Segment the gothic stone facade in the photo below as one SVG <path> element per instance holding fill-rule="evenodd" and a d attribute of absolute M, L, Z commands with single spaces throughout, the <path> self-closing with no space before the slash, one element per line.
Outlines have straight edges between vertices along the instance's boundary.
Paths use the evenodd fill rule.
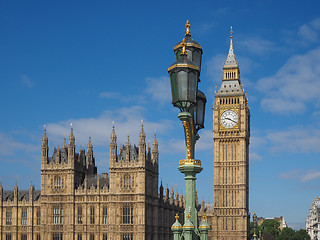
<path fill-rule="evenodd" d="M 232 31 L 231 29 L 230 49 L 225 63 L 223 67 L 223 76 L 221 88 L 215 92 L 215 102 L 213 106 L 213 128 L 214 150 L 214 203 L 213 212 L 209 213 L 212 223 L 212 231 L 210 234 L 211 239 L 216 240 L 247 240 L 249 236 L 249 223 L 250 219 L 249 210 L 249 148 L 250 126 L 250 110 L 247 99 L 240 81 L 240 70 L 234 54 L 232 36 Z"/>
<path fill-rule="evenodd" d="M 310 206 L 310 210 L 308 216 L 308 217 L 306 220 L 306 229 L 312 240 L 320 239 L 320 199 L 317 195 Z"/>
<path fill-rule="evenodd" d="M 110 163 L 109 174 L 106 173 L 99 177 L 95 165 L 92 143 L 90 137 L 86 152 L 82 149 L 76 154 L 75 149 L 75 139 L 72 128 L 68 146 L 65 140 L 62 148 L 55 148 L 53 156 L 49 157 L 48 139 L 45 131 L 42 139 L 41 180 L 41 191 L 35 191 L 31 183 L 30 189 L 26 191 L 20 191 L 16 185 L 13 191 L 0 189 L 0 240 L 134 240 L 156 240 L 173 239 L 170 228 L 174 221 L 174 217 L 177 212 L 182 218 L 183 208 L 183 195 L 175 194 L 172 189 L 170 196 L 168 186 L 164 193 L 162 183 L 158 193 L 158 144 L 155 137 L 151 148 L 146 146 L 145 135 L 142 125 L 138 147 L 130 145 L 129 136 L 126 145 L 117 150 L 116 135 L 114 128 L 111 135 L 110 152 Z"/>

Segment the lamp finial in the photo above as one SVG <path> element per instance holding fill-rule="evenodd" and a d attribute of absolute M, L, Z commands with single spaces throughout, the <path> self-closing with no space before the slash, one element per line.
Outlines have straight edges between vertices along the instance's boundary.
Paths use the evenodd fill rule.
<path fill-rule="evenodd" d="M 185 35 L 186 36 L 191 36 L 190 30 L 189 30 L 191 26 L 189 22 L 189 21 L 188 19 L 185 25 L 186 30 Z"/>

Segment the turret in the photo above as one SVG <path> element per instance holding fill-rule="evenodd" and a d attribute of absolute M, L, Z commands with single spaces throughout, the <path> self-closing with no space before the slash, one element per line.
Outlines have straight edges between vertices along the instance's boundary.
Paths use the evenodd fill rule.
<path fill-rule="evenodd" d="M 64 136 L 64 141 L 62 149 L 63 149 L 63 150 L 68 148 L 66 142 L 66 138 Z"/>
<path fill-rule="evenodd" d="M 144 131 L 143 124 L 141 125 L 141 129 L 139 137 L 139 162 L 141 163 L 145 161 L 146 159 L 146 145 L 145 138 L 146 136 Z"/>
<path fill-rule="evenodd" d="M 93 156 L 93 146 L 91 141 L 91 137 L 89 137 L 89 141 L 87 145 L 87 147 L 86 162 L 87 170 L 89 175 L 96 175 L 97 171 L 97 169 L 95 165 L 95 160 Z M 83 149 L 83 153 L 84 155 L 84 151 Z"/>
<path fill-rule="evenodd" d="M 89 137 L 89 140 L 87 146 L 87 152 L 86 157 L 87 165 L 92 165 L 94 164 L 93 153 L 93 146 L 91 141 L 91 137 Z"/>
<path fill-rule="evenodd" d="M 170 204 L 173 205 L 174 203 L 174 195 L 173 186 L 170 193 Z"/>
<path fill-rule="evenodd" d="M 175 205 L 179 207 L 179 194 L 177 189 L 175 199 Z"/>
<path fill-rule="evenodd" d="M 165 191 L 165 202 L 169 202 L 169 189 L 167 184 Z"/>
<path fill-rule="evenodd" d="M 58 145 L 56 153 L 56 156 L 53 156 L 56 158 L 55 162 L 57 163 L 61 163 L 60 151 L 59 146 L 60 145 Z"/>
<path fill-rule="evenodd" d="M 44 134 L 42 138 L 41 155 L 41 161 L 42 169 L 48 162 L 48 154 L 49 150 L 48 143 L 48 138 L 46 134 L 46 129 L 44 126 Z"/>
<path fill-rule="evenodd" d="M 160 199 L 163 199 L 163 193 L 164 187 L 163 189 L 162 180 L 161 182 L 159 191 L 160 193 Z"/>
<path fill-rule="evenodd" d="M 68 164 L 74 165 L 75 151 L 75 138 L 73 134 L 73 130 L 72 125 L 71 123 L 71 130 L 69 138 L 68 155 Z"/>
<path fill-rule="evenodd" d="M 204 196 L 201 203 L 201 211 L 204 212 L 205 208 L 205 203 Z"/>
<path fill-rule="evenodd" d="M 18 190 L 17 181 L 14 187 L 14 201 L 16 205 L 18 201 Z"/>
<path fill-rule="evenodd" d="M 29 188 L 29 201 L 32 202 L 33 201 L 34 189 L 33 185 L 32 184 L 32 180 Z"/>
<path fill-rule="evenodd" d="M 179 206 L 183 208 L 184 206 L 184 199 L 182 191 L 181 192 L 180 198 L 180 202 Z"/>
<path fill-rule="evenodd" d="M 146 161 L 150 161 L 151 163 L 151 153 L 150 140 L 148 141 L 147 152 Z"/>
<path fill-rule="evenodd" d="M 130 160 L 130 153 L 131 145 L 129 137 L 129 136 L 128 134 L 126 145 L 126 160 L 124 161 L 129 162 L 130 162 L 131 158 Z"/>
<path fill-rule="evenodd" d="M 158 143 L 156 137 L 156 133 L 154 136 L 154 140 L 152 146 L 152 161 L 155 166 L 158 166 L 158 155 L 159 157 L 158 148 Z"/>
<path fill-rule="evenodd" d="M 116 137 L 114 122 L 113 123 L 112 132 L 110 138 L 110 166 L 113 166 L 113 162 L 114 164 L 117 160 L 117 135 Z"/>

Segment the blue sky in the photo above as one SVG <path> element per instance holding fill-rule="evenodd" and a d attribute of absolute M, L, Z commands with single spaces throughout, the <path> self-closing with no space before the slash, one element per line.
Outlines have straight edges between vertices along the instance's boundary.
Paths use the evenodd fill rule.
<path fill-rule="evenodd" d="M 55 146 L 62 146 L 64 135 L 69 136 L 71 122 L 73 123 L 77 147 L 86 145 L 91 135 L 99 174 L 108 171 L 109 138 L 114 120 L 119 144 L 125 144 L 128 133 L 132 144 L 137 144 L 142 118 L 147 137 L 152 143 L 154 132 L 158 137 L 160 153 L 160 176 L 164 184 L 180 191 L 184 189 L 184 178 L 177 168 L 179 160 L 184 158 L 184 145 L 183 128 L 177 117 L 179 111 L 172 107 L 167 69 L 175 60 L 172 47 L 184 37 L 186 19 L 190 21 L 192 37 L 201 44 L 204 52 L 202 66 L 200 89 L 204 91 L 208 99 L 205 130 L 201 130 L 196 155 L 202 162 L 204 169 L 198 176 L 197 184 L 199 200 L 213 201 L 213 168 L 212 107 L 215 85 L 220 85 L 222 74 L 222 65 L 228 52 L 230 26 L 233 26 L 235 54 L 240 65 L 241 80 L 247 93 L 251 110 L 250 169 L 250 211 L 264 217 L 284 216 L 290 226 L 296 228 L 303 227 L 312 201 L 320 191 L 320 99 L 320 45 L 319 41 L 320 27 L 319 1 L 301 1 L 182 1 L 117 1 L 0 1 L 0 80 L 2 84 L 0 98 L 1 109 L 0 130 L 0 178 L 5 189 L 11 189 L 17 181 L 20 188 L 28 189 L 31 179 L 37 190 L 40 186 L 40 150 L 43 125 L 46 124 L 51 152 Z"/>

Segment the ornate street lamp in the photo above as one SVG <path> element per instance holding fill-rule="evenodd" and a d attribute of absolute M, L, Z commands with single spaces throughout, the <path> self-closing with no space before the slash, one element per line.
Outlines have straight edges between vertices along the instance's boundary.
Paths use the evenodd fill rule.
<path fill-rule="evenodd" d="M 180 109 L 179 118 L 184 126 L 186 150 L 186 159 L 180 160 L 178 170 L 185 175 L 186 187 L 186 192 L 185 196 L 186 202 L 184 216 L 184 225 L 180 225 L 177 215 L 176 221 L 172 226 L 172 230 L 174 234 L 174 240 L 182 239 L 182 235 L 185 240 L 193 240 L 197 239 L 206 240 L 208 235 L 208 231 L 210 227 L 207 223 L 205 216 L 198 229 L 198 223 L 197 212 L 195 204 L 195 186 L 196 174 L 202 172 L 201 161 L 196 160 L 194 154 L 196 141 L 199 139 L 198 131 L 204 127 L 204 122 L 206 98 L 203 92 L 197 89 L 200 81 L 200 74 L 202 50 L 201 46 L 191 38 L 189 21 L 187 21 L 185 38 L 179 43 L 178 43 L 174 49 L 177 61 L 169 67 L 168 72 L 170 77 L 172 96 L 172 104 L 176 107 Z"/>
<path fill-rule="evenodd" d="M 256 231 L 257 225 L 257 216 L 254 212 L 253 218 L 254 230 L 253 239 L 255 240 L 259 239 L 257 237 Z"/>

